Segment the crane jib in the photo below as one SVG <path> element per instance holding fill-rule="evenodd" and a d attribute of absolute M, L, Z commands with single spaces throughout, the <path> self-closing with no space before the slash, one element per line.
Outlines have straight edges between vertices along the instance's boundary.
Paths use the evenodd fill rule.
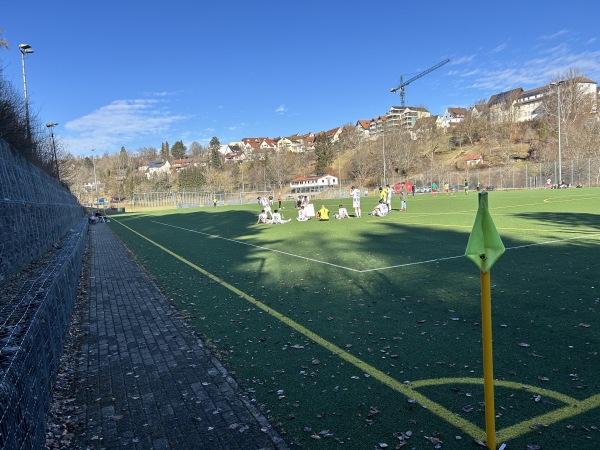
<path fill-rule="evenodd" d="M 401 105 L 405 107 L 405 86 L 429 73 L 450 62 L 449 58 L 446 59 L 431 67 L 411 78 L 405 82 L 404 82 L 401 74 L 400 80 L 400 84 L 396 88 L 392 88 L 390 92 L 395 93 L 400 90 L 401 101 Z"/>

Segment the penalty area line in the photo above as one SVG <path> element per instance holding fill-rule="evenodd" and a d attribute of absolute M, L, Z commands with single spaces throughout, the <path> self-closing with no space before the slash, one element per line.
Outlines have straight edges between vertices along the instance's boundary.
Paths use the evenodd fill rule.
<path fill-rule="evenodd" d="M 463 258 L 464 254 L 413 262 L 399 264 L 395 265 L 365 269 L 356 269 L 332 263 L 287 252 L 237 240 L 216 235 L 156 221 L 151 222 L 161 225 L 222 240 L 255 248 L 266 251 L 273 252 L 292 257 L 301 259 L 319 264 L 322 264 L 357 273 L 366 273 L 420 265 L 434 263 L 456 259 Z M 560 239 L 539 242 L 535 242 L 506 248 L 506 250 L 514 250 L 563 242 L 598 237 L 600 233 L 592 233 Z"/>
<path fill-rule="evenodd" d="M 383 270 L 405 267 L 430 263 L 435 263 L 443 261 L 466 257 L 463 253 L 462 255 L 458 255 L 421 261 L 414 262 L 395 265 L 383 267 L 360 270 L 355 271 L 359 273 L 364 273 Z M 562 239 L 551 240 L 537 243 L 531 243 L 505 248 L 505 250 L 516 250 L 530 247 L 539 246 L 575 240 L 590 238 L 594 238 L 600 236 L 600 233 L 594 233 L 590 234 L 586 234 Z"/>
<path fill-rule="evenodd" d="M 185 228 L 169 224 L 156 221 L 150 221 L 157 224 L 182 230 L 214 238 L 219 239 L 238 244 L 244 245 L 266 251 L 273 252 L 292 257 L 301 259 L 342 269 L 354 272 L 361 272 L 360 270 L 347 267 L 328 262 L 315 259 L 279 250 L 269 248 L 250 243 L 245 242 L 199 231 Z"/>

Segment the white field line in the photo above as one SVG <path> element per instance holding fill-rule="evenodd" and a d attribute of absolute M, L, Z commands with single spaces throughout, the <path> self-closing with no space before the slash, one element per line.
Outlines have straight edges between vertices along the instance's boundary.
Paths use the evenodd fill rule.
<path fill-rule="evenodd" d="M 155 221 L 150 222 L 190 232 L 204 235 L 210 237 L 220 239 L 227 241 L 252 247 L 270 252 L 274 252 L 293 257 L 321 264 L 327 265 L 346 270 L 354 272 L 362 272 L 359 270 L 343 266 L 328 262 L 306 257 L 291 253 L 269 248 L 233 239 L 223 237 L 218 235 L 210 234 L 164 223 Z"/>
<path fill-rule="evenodd" d="M 361 270 L 343 266 L 329 262 L 306 257 L 295 254 L 253 244 L 212 234 L 202 232 L 156 221 L 150 221 L 154 223 L 210 237 L 224 240 L 230 242 L 248 246 L 266 251 L 273 252 L 301 259 L 342 269 L 357 273 L 365 273 L 424 264 L 434 263 L 466 257 L 464 254 L 421 261 L 400 264 L 396 265 L 365 269 Z M 542 242 L 525 244 L 506 248 L 506 250 L 516 250 L 530 247 L 547 245 L 569 241 L 583 239 L 599 237 L 600 233 L 592 233 L 560 239 L 551 240 Z"/>

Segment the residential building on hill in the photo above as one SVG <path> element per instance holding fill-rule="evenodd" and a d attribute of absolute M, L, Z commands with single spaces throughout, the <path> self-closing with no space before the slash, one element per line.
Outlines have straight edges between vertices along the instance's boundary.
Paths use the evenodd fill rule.
<path fill-rule="evenodd" d="M 224 155 L 224 158 L 225 162 L 242 162 L 246 160 L 247 158 L 245 152 L 241 150 L 239 151 L 233 152 L 229 152 Z"/>
<path fill-rule="evenodd" d="M 331 187 L 338 185 L 338 178 L 330 175 L 314 175 L 316 176 L 298 177 L 290 181 L 291 194 L 312 193 L 320 192 Z"/>
<path fill-rule="evenodd" d="M 459 107 L 448 107 L 442 117 L 442 127 L 445 129 L 449 128 L 453 124 L 459 123 L 464 120 L 467 114 L 467 109 Z"/>
<path fill-rule="evenodd" d="M 518 96 L 515 102 L 515 106 L 517 113 L 515 120 L 518 122 L 533 120 L 542 116 L 543 112 L 541 108 L 544 97 L 548 94 L 549 86 L 544 86 L 535 88 L 524 92 Z"/>
<path fill-rule="evenodd" d="M 430 116 L 430 112 L 426 108 L 422 107 L 398 106 L 392 106 L 386 115 L 387 120 L 386 121 L 385 128 L 400 127 L 406 129 L 413 129 L 418 119 Z"/>
<path fill-rule="evenodd" d="M 162 174 L 169 175 L 171 166 L 168 161 L 154 161 L 149 163 L 146 173 L 147 178 L 151 178 L 153 176 L 157 176 Z"/>
<path fill-rule="evenodd" d="M 469 155 L 465 155 L 464 160 L 468 166 L 475 166 L 479 164 L 483 163 L 483 155 L 481 154 L 473 154 Z"/>
<path fill-rule="evenodd" d="M 188 168 L 192 163 L 192 159 L 190 158 L 183 158 L 185 159 L 180 159 L 172 161 L 171 166 L 171 168 L 175 169 L 176 172 L 179 172 Z"/>
<path fill-rule="evenodd" d="M 518 116 L 515 105 L 517 99 L 523 92 L 523 88 L 517 88 L 511 90 L 492 95 L 487 103 L 487 107 L 489 114 L 489 118 L 491 121 L 502 122 L 514 122 L 516 117 Z"/>
<path fill-rule="evenodd" d="M 367 120 L 358 120 L 355 125 L 356 132 L 363 138 L 369 138 L 370 130 L 370 125 L 371 121 Z"/>
<path fill-rule="evenodd" d="M 375 137 L 384 132 L 385 127 L 385 123 L 388 117 L 384 116 L 380 116 L 375 118 L 371 119 L 369 127 L 369 136 L 371 137 Z"/>

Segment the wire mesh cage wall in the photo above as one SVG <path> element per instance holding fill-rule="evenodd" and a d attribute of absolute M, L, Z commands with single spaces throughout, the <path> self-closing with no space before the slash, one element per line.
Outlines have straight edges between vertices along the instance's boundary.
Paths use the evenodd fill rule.
<path fill-rule="evenodd" d="M 87 222 L 83 209 L 74 196 L 57 181 L 23 159 L 13 154 L 6 143 L 0 140 L 0 449 L 31 448 L 43 448 L 45 439 L 45 416 L 62 349 L 63 338 L 69 326 L 86 239 Z"/>

